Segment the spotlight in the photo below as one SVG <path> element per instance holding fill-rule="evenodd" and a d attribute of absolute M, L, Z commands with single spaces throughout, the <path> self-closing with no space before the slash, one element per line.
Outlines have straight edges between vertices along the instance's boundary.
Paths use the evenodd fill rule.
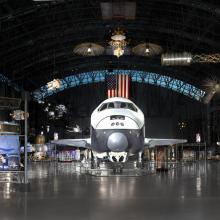
<path fill-rule="evenodd" d="M 88 47 L 87 52 L 89 53 L 93 52 L 92 51 L 91 47 Z"/>
<path fill-rule="evenodd" d="M 146 47 L 145 53 L 148 53 L 146 54 L 150 53 L 150 51 L 148 47 Z"/>

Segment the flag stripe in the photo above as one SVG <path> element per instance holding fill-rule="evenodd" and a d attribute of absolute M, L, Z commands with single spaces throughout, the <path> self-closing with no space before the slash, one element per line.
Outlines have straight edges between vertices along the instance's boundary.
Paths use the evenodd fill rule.
<path fill-rule="evenodd" d="M 119 78 L 118 83 L 118 95 L 120 98 L 121 94 L 121 81 L 122 83 L 121 77 L 121 73 L 118 78 Z"/>
<path fill-rule="evenodd" d="M 122 97 L 124 97 L 124 84 L 125 86 L 124 81 L 124 75 L 122 75 Z"/>
<path fill-rule="evenodd" d="M 125 75 L 125 89 L 126 87 L 125 92 L 125 98 L 127 98 L 127 91 L 128 87 L 127 83 L 128 79 L 127 81 L 127 75 Z"/>
<path fill-rule="evenodd" d="M 108 98 L 115 97 L 120 97 L 129 98 L 130 94 L 130 79 L 129 75 L 121 74 L 117 74 L 119 75 L 111 75 L 107 76 L 107 94 Z"/>
<path fill-rule="evenodd" d="M 128 88 L 127 95 L 129 99 L 130 86 L 130 79 L 128 75 Z"/>
<path fill-rule="evenodd" d="M 130 95 L 130 77 L 128 75 L 128 99 Z"/>
<path fill-rule="evenodd" d="M 125 83 L 124 88 L 124 96 L 126 99 L 126 95 L 127 85 L 126 83 L 127 79 L 127 75 L 124 75 L 124 85 Z"/>
<path fill-rule="evenodd" d="M 124 85 L 125 83 L 124 90 L 124 97 L 126 98 L 127 85 L 126 81 L 127 83 L 127 75 L 124 75 Z"/>
<path fill-rule="evenodd" d="M 124 97 L 125 84 L 124 75 L 122 75 L 122 97 Z"/>

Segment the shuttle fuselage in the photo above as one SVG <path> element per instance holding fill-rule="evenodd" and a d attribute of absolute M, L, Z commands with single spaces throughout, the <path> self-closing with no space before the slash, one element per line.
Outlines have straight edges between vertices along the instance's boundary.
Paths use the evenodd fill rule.
<path fill-rule="evenodd" d="M 99 105 L 93 112 L 91 116 L 91 145 L 92 149 L 98 153 L 106 152 L 114 157 L 109 160 L 116 160 L 117 154 L 121 156 L 121 152 L 129 154 L 134 154 L 139 152 L 143 150 L 144 146 L 145 131 L 144 116 L 143 112 L 131 101 L 125 98 L 115 97 L 106 100 Z"/>
<path fill-rule="evenodd" d="M 157 146 L 166 146 L 178 144 L 187 142 L 187 140 L 181 139 L 167 139 L 149 138 L 145 138 L 145 121 L 143 112 L 131 101 L 129 99 L 116 97 L 105 100 L 101 103 L 93 112 L 91 116 L 91 138 L 73 139 L 62 139 L 51 142 L 59 145 L 72 146 L 83 148 L 90 148 L 93 152 L 94 158 L 102 158 L 106 156 L 113 162 L 125 162 L 129 156 L 138 153 L 140 158 L 141 153 L 145 147 L 151 148 Z"/>

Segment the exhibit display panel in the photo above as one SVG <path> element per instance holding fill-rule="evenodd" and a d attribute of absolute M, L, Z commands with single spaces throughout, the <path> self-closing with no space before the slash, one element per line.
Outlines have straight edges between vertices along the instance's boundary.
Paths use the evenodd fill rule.
<path fill-rule="evenodd" d="M 0 170 L 18 170 L 20 165 L 20 148 L 19 135 L 0 135 Z"/>

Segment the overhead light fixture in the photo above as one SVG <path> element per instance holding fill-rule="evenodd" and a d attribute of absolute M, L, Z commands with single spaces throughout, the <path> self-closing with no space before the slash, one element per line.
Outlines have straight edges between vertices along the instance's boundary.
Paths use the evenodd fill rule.
<path fill-rule="evenodd" d="M 90 53 L 92 52 L 91 46 L 90 48 L 89 46 L 87 52 Z"/>
<path fill-rule="evenodd" d="M 124 31 L 119 28 L 118 29 L 114 31 L 113 35 L 111 37 L 111 41 L 108 43 L 112 46 L 113 50 L 113 54 L 118 57 L 118 58 L 124 54 L 124 50 L 127 44 L 128 44 L 126 40 L 126 37 Z"/>
<path fill-rule="evenodd" d="M 61 86 L 61 80 L 59 79 L 55 79 L 47 83 L 47 89 L 50 90 L 59 89 Z"/>
<path fill-rule="evenodd" d="M 160 45 L 153 43 L 147 42 L 149 43 L 143 42 L 145 43 L 141 43 L 132 48 L 132 53 L 138 56 L 153 57 L 158 55 L 162 53 L 163 51 L 162 47 Z"/>
<path fill-rule="evenodd" d="M 75 46 L 73 51 L 75 55 L 76 54 L 82 56 L 98 56 L 103 54 L 105 50 L 104 47 L 96 43 L 88 42 L 86 43 L 82 43 Z"/>
<path fill-rule="evenodd" d="M 146 43 L 146 47 L 145 52 L 146 55 L 150 54 L 150 47 L 149 43 Z"/>
<path fill-rule="evenodd" d="M 147 54 L 151 52 L 150 51 L 149 47 L 146 47 L 145 53 Z"/>

